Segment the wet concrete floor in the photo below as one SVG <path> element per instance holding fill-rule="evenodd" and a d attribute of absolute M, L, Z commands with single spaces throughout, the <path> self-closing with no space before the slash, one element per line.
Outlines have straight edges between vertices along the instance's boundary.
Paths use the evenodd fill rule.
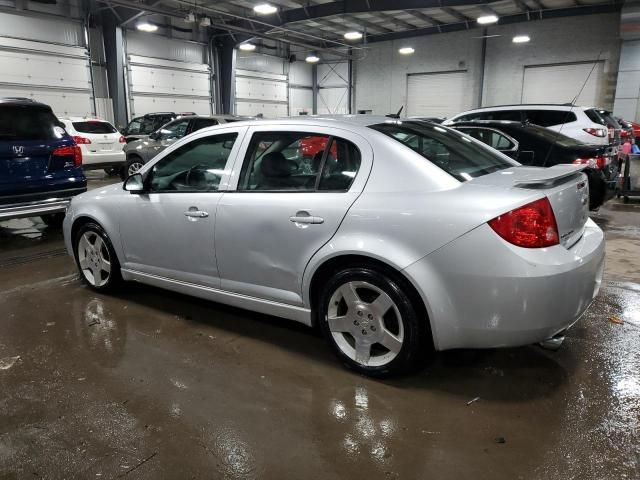
<path fill-rule="evenodd" d="M 464 479 L 640 479 L 640 204 L 626 205 L 613 202 L 595 216 L 608 235 L 608 264 L 603 291 L 557 353 L 532 346 L 510 350 L 458 351 L 439 354 L 428 368 L 410 377 L 386 381 L 366 379 L 343 369 L 316 332 L 281 319 L 250 313 L 140 285 L 129 285 L 115 296 L 98 295 L 80 284 L 72 261 L 63 251 L 61 232 L 45 228 L 38 218 L 0 222 L 0 478 L 282 479 L 287 478 Z M 110 181 L 93 177 L 92 185 Z M 610 317 L 618 317 L 624 324 L 611 323 Z"/>

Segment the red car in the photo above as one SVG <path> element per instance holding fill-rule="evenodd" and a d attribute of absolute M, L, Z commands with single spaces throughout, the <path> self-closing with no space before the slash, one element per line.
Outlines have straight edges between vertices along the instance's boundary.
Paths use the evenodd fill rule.
<path fill-rule="evenodd" d="M 323 152 L 326 147 L 327 137 L 321 136 L 316 137 L 306 137 L 300 140 L 300 151 L 303 157 L 308 157 L 313 159 L 317 154 Z M 335 141 L 331 148 L 330 152 L 333 157 L 337 157 L 337 149 Z"/>

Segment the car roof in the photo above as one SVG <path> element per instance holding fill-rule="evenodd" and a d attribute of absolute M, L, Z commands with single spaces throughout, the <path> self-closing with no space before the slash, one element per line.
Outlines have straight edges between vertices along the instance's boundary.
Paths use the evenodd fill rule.
<path fill-rule="evenodd" d="M 473 109 L 468 110 L 455 115 L 457 117 L 464 114 L 496 110 L 517 110 L 529 108 L 529 109 L 550 110 L 586 110 L 593 109 L 596 107 L 576 105 L 570 103 L 560 104 L 532 104 L 522 104 L 500 105 L 490 106 Z"/>
<path fill-rule="evenodd" d="M 396 119 L 378 115 L 360 114 L 353 114 L 349 115 L 307 115 L 296 117 L 287 117 L 268 119 L 257 119 L 237 121 L 232 124 L 234 126 L 251 125 L 279 125 L 283 126 L 287 125 L 296 126 L 304 125 L 330 127 L 340 127 L 352 129 L 355 127 L 359 128 L 386 122 L 389 123 L 401 121 L 419 121 L 410 119 Z"/>
<path fill-rule="evenodd" d="M 49 105 L 27 98 L 23 97 L 2 97 L 0 100 L 0 104 L 7 105 L 32 106 L 42 108 L 52 109 Z"/>

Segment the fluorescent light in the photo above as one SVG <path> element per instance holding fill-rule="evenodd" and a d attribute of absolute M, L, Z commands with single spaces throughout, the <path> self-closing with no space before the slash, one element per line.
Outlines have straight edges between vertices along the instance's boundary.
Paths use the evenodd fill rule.
<path fill-rule="evenodd" d="M 267 3 L 263 3 L 265 4 L 260 4 L 253 7 L 254 12 L 263 15 L 267 15 L 275 13 L 278 9 L 276 7 Z"/>
<path fill-rule="evenodd" d="M 185 22 L 188 23 L 195 23 L 196 19 L 194 12 L 189 12 L 185 17 Z"/>
<path fill-rule="evenodd" d="M 305 61 L 309 63 L 315 63 L 319 62 L 320 58 L 314 54 L 311 54 L 306 57 Z"/>
<path fill-rule="evenodd" d="M 136 24 L 136 28 L 141 31 L 146 32 L 154 32 L 158 30 L 158 26 L 150 23 L 146 21 L 141 21 Z"/>
<path fill-rule="evenodd" d="M 409 55 L 414 53 L 415 52 L 414 48 L 410 47 L 403 47 L 399 49 L 398 52 L 403 55 Z"/>
<path fill-rule="evenodd" d="M 256 49 L 256 45 L 251 43 L 242 43 L 239 47 L 240 50 L 245 51 L 253 51 Z"/>
<path fill-rule="evenodd" d="M 203 27 L 207 27 L 211 26 L 211 19 L 208 17 L 205 16 L 201 18 L 200 22 L 200 26 Z"/>
<path fill-rule="evenodd" d="M 349 31 L 351 32 L 347 32 L 344 34 L 344 38 L 348 40 L 358 40 L 362 38 L 363 36 L 363 34 L 361 32 L 357 31 Z"/>
<path fill-rule="evenodd" d="M 512 41 L 514 42 L 512 43 L 525 43 L 530 41 L 530 37 L 527 35 L 520 35 L 518 36 L 514 36 Z"/>
<path fill-rule="evenodd" d="M 498 17 L 495 15 L 485 15 L 487 16 L 482 16 L 477 18 L 477 23 L 482 25 L 495 23 L 498 22 Z"/>

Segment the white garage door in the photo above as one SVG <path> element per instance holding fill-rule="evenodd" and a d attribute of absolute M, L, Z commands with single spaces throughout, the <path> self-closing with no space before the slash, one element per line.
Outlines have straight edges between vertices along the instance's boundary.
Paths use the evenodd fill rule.
<path fill-rule="evenodd" d="M 130 117 L 156 112 L 193 112 L 197 114 L 208 115 L 213 111 L 211 84 L 212 73 L 209 65 L 206 45 L 199 43 L 128 31 L 126 36 L 128 93 L 130 105 Z"/>
<path fill-rule="evenodd" d="M 348 65 L 347 61 L 338 63 L 333 63 L 319 64 L 317 68 L 318 88 L 318 102 L 317 106 L 318 114 L 349 114 Z"/>
<path fill-rule="evenodd" d="M 87 49 L 80 44 L 82 41 L 80 25 L 75 23 L 56 20 L 37 19 L 38 23 L 36 31 L 31 28 L 15 32 L 35 38 L 40 35 L 41 40 L 34 40 L 0 37 L 0 96 L 26 97 L 50 105 L 58 117 L 94 115 L 94 106 L 93 102 Z M 63 38 L 71 42 L 77 42 L 78 45 L 51 43 L 45 39 L 58 40 L 54 35 L 56 29 L 69 33 Z M 2 20 L 18 26 L 26 19 L 20 16 L 2 14 Z"/>
<path fill-rule="evenodd" d="M 470 92 L 467 86 L 467 71 L 452 71 L 446 72 L 415 74 L 409 74 L 407 80 L 407 99 L 406 112 L 408 116 L 437 116 L 448 117 L 471 108 Z"/>
<path fill-rule="evenodd" d="M 603 81 L 604 77 L 604 62 L 590 62 L 586 63 L 579 63 L 544 66 L 525 66 L 522 95 L 522 103 L 568 103 L 573 101 L 583 87 L 582 92 L 576 101 L 576 105 L 597 106 L 602 104 Z"/>
<path fill-rule="evenodd" d="M 273 73 L 259 72 L 244 70 L 236 70 L 236 79 L 235 100 L 236 114 L 253 116 L 261 114 L 265 117 L 281 117 L 288 116 L 288 85 L 287 76 Z"/>

